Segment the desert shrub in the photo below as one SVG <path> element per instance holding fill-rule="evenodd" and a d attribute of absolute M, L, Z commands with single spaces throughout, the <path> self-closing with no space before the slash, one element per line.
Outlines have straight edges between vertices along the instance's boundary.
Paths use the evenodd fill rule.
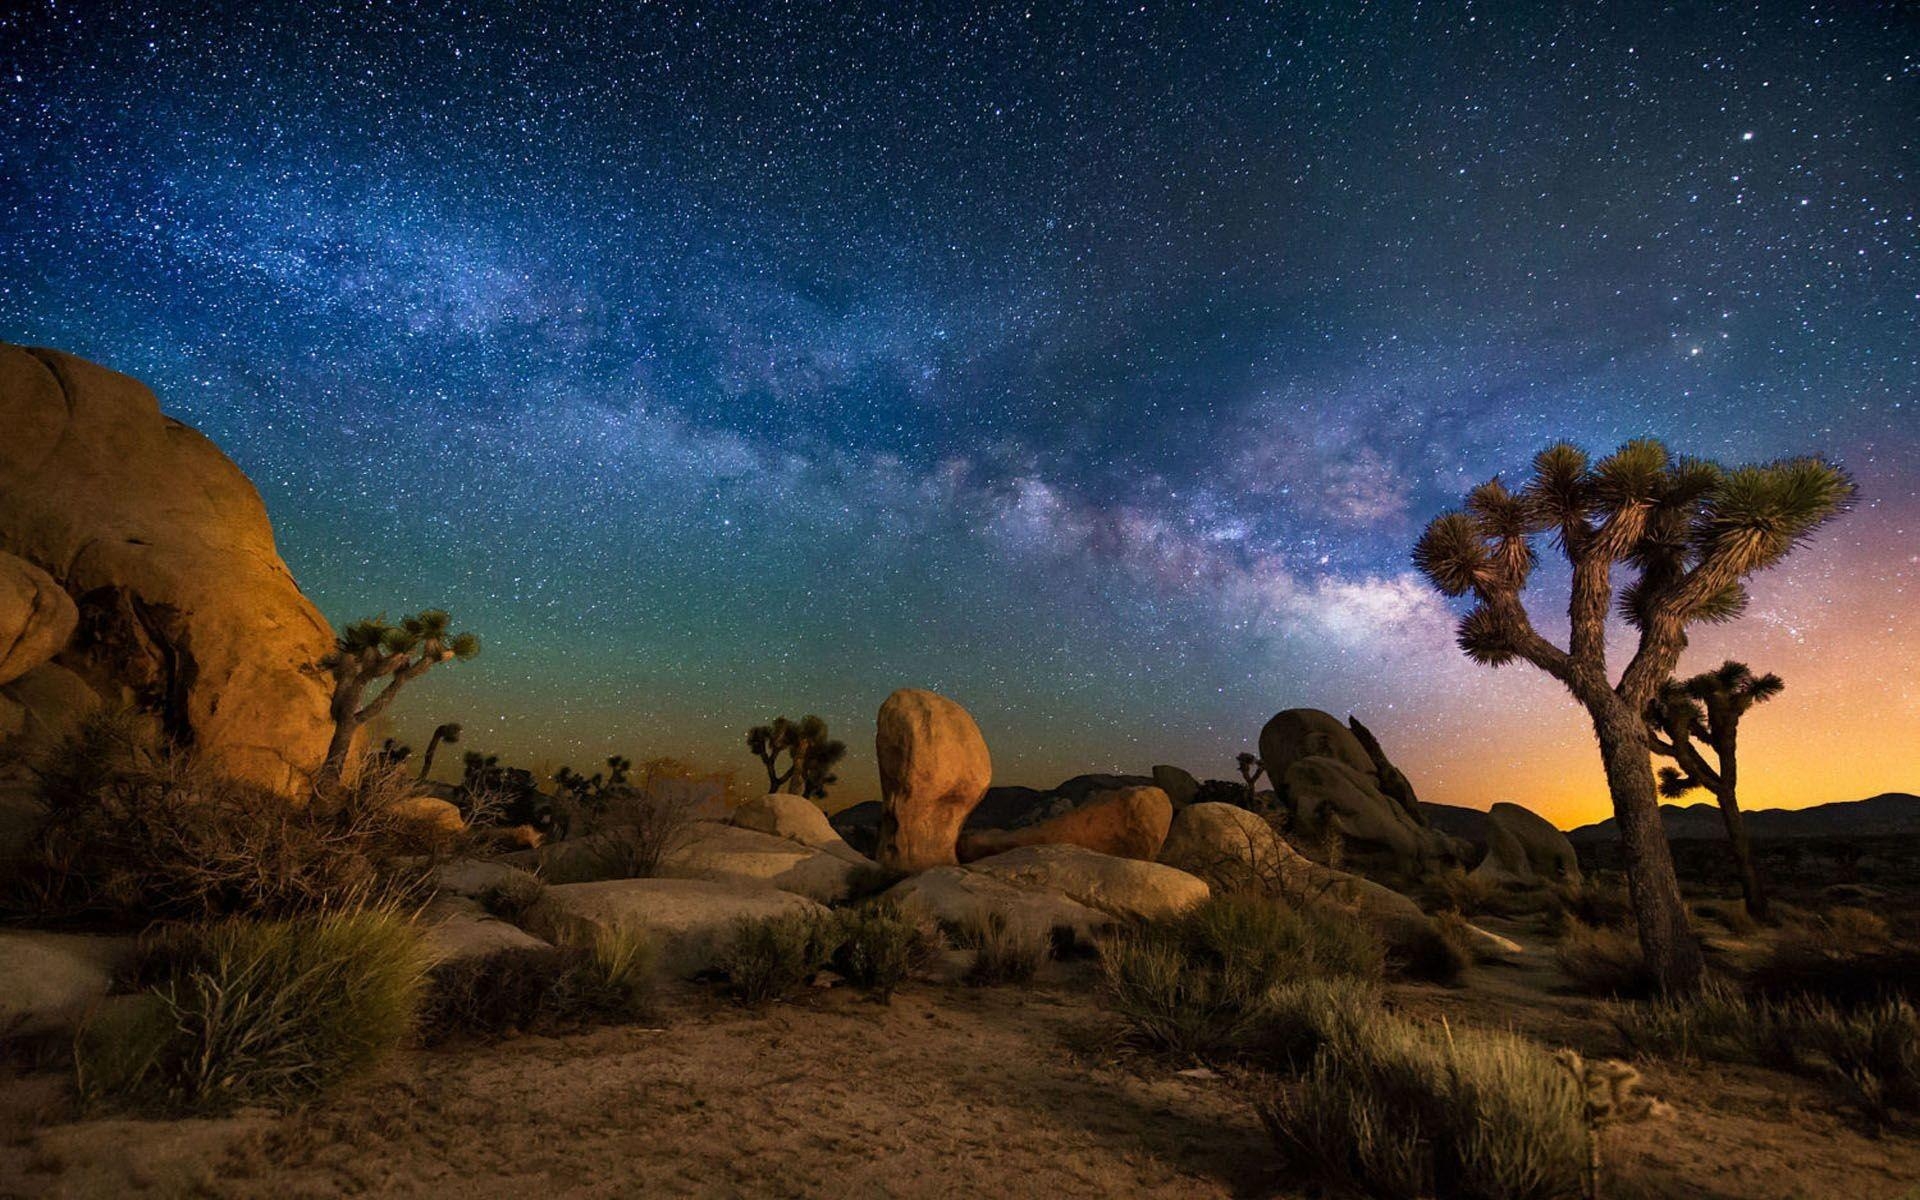
<path fill-rule="evenodd" d="M 1284 980 L 1306 977 L 1379 978 L 1385 951 L 1364 925 L 1317 906 L 1292 907 L 1260 896 L 1235 894 L 1214 897 L 1178 916 L 1113 936 L 1100 944 L 1102 976 L 1108 1005 L 1123 1018 L 1128 1039 L 1144 1047 L 1208 1061 L 1244 1054 L 1267 1019 L 1272 992 Z"/>
<path fill-rule="evenodd" d="M 1761 928 L 1760 924 L 1747 910 L 1744 904 L 1739 902 L 1704 902 L 1694 905 L 1694 911 L 1697 918 L 1716 922 L 1733 934 L 1740 936 L 1749 936 Z"/>
<path fill-rule="evenodd" d="M 1577 882 L 1561 882 L 1548 889 L 1545 898 L 1546 931 L 1556 936 L 1575 926 L 1609 929 L 1630 928 L 1633 922 L 1630 900 L 1624 887 L 1606 880 L 1589 877 Z"/>
<path fill-rule="evenodd" d="M 1772 1043 L 1774 1013 L 1771 1005 L 1757 1004 L 1731 982 L 1709 976 L 1695 993 L 1657 997 L 1646 1002 L 1622 1005 L 1613 1014 L 1613 1020 L 1631 1052 L 1686 1061 L 1747 1061 L 1759 1055 L 1761 1047 Z"/>
<path fill-rule="evenodd" d="M 737 921 L 720 953 L 717 964 L 723 978 L 723 991 L 742 1004 L 757 1006 L 794 995 L 832 961 L 841 934 L 835 922 L 804 913 L 785 913 L 770 917 Z"/>
<path fill-rule="evenodd" d="M 400 772 L 367 767 L 352 786 L 337 787 L 301 805 L 262 788 L 216 774 L 192 757 L 144 738 L 137 723 L 123 714 L 105 713 L 92 718 L 44 759 L 39 768 L 39 794 L 47 810 L 7 900 L 9 909 L 42 919 L 85 918 L 143 924 L 155 919 L 206 920 L 232 915 L 269 918 L 410 901 L 426 894 L 436 845 L 423 842 L 420 826 L 391 807 L 412 794 L 414 783 Z"/>
<path fill-rule="evenodd" d="M 497 883 L 486 886 L 476 895 L 476 900 L 487 913 L 514 925 L 524 927 L 531 916 L 546 898 L 547 884 L 538 877 L 524 872 L 517 872 Z"/>
<path fill-rule="evenodd" d="M 421 1022 L 422 1040 L 431 1045 L 458 1035 L 496 1037 L 512 1032 L 544 1030 L 591 1022 L 619 1023 L 641 1019 L 651 1014 L 654 999 L 651 944 L 638 932 L 620 929 L 598 934 L 590 944 L 523 948 L 450 961 L 433 968 Z"/>
<path fill-rule="evenodd" d="M 943 944 L 937 927 L 920 915 L 892 903 L 878 901 L 838 911 L 834 916 L 837 946 L 832 955 L 832 968 L 855 986 L 885 999 L 915 971 L 926 968 L 937 956 Z"/>
<path fill-rule="evenodd" d="M 1396 937 L 1390 957 L 1399 973 L 1409 979 L 1457 986 L 1474 957 L 1473 941 L 1463 917 L 1457 912 L 1443 912 L 1426 921 L 1410 925 Z"/>
<path fill-rule="evenodd" d="M 1427 877 L 1424 886 L 1438 908 L 1468 917 L 1475 916 L 1499 906 L 1501 898 L 1498 885 L 1469 873 L 1458 867 L 1448 867 Z"/>
<path fill-rule="evenodd" d="M 1510 1034 L 1422 1026 L 1404 1019 L 1387 1017 L 1361 1022 L 1321 1047 L 1305 1075 L 1255 1097 L 1259 1114 L 1284 1157 L 1332 1187 L 1370 1196 L 1441 1200 L 1543 1200 L 1580 1194 L 1587 1157 L 1586 1129 L 1574 1077 L 1540 1047 Z"/>
<path fill-rule="evenodd" d="M 1337 1039 L 1359 1035 L 1359 1026 L 1380 1017 L 1384 1010 L 1380 986 L 1373 981 L 1346 976 L 1325 978 L 1307 977 L 1279 983 L 1268 995 L 1249 1043 L 1259 1062 L 1269 1070 L 1294 1076 L 1311 1065 L 1320 1050 Z"/>
<path fill-rule="evenodd" d="M 648 878 L 657 875 L 662 862 L 688 843 L 699 798 L 693 789 L 665 779 L 651 785 L 610 787 L 604 790 L 592 822 L 594 851 L 603 878 Z"/>
<path fill-rule="evenodd" d="M 1614 927 L 1597 927 L 1576 923 L 1567 928 L 1555 948 L 1554 960 L 1577 990 L 1591 995 L 1610 996 L 1641 996 L 1652 990 L 1652 978 L 1645 965 L 1637 938 L 1632 932 Z"/>
<path fill-rule="evenodd" d="M 1858 908 L 1837 908 L 1781 931 L 1750 971 L 1751 990 L 1772 997 L 1813 996 L 1823 998 L 1843 1008 L 1859 1007 L 1892 997 L 1920 1000 L 1920 946 L 1894 938 L 1882 917 Z"/>
<path fill-rule="evenodd" d="M 1793 1025 L 1806 1057 L 1840 1096 L 1876 1125 L 1887 1125 L 1896 1111 L 1920 1111 L 1920 1017 L 1908 1001 L 1896 999 L 1847 1010 L 1817 1002 L 1802 1004 L 1794 1014 Z"/>
<path fill-rule="evenodd" d="M 139 972 L 149 982 L 138 998 L 84 1029 L 76 1044 L 76 1070 L 82 1094 L 92 1099 L 116 1098 L 193 1108 L 222 1108 L 248 1101 L 285 1101 L 311 1095 L 377 1061 L 411 1034 L 422 999 L 425 970 L 422 951 L 410 919 L 393 909 L 364 909 L 261 922 L 234 919 L 174 931 L 149 949 Z"/>
<path fill-rule="evenodd" d="M 1009 922 L 1004 913 L 989 910 L 962 923 L 956 938 L 959 945 L 974 950 L 975 956 L 966 977 L 968 983 L 983 986 L 1030 982 L 1050 953 L 1050 934 L 1029 924 Z"/>

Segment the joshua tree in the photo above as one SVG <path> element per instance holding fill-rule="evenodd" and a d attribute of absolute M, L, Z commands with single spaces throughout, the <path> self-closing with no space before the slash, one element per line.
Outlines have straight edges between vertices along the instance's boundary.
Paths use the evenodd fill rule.
<path fill-rule="evenodd" d="M 1241 752 L 1236 759 L 1237 765 L 1245 786 L 1245 807 L 1252 809 L 1256 807 L 1256 785 L 1264 770 L 1264 765 L 1258 756 L 1249 752 Z"/>
<path fill-rule="evenodd" d="M 1649 744 L 1654 752 L 1679 764 L 1659 769 L 1659 790 L 1664 797 L 1679 798 L 1700 787 L 1716 796 L 1738 871 L 1747 912 L 1758 920 L 1768 917 L 1768 902 L 1754 866 L 1737 798 L 1737 736 L 1740 719 L 1753 705 L 1769 700 L 1784 690 L 1784 682 L 1775 674 L 1756 675 L 1744 664 L 1730 660 L 1717 669 L 1682 681 L 1670 680 L 1663 684 L 1648 708 Z M 1713 752 L 1715 763 L 1710 766 L 1695 743 L 1696 739 Z"/>
<path fill-rule="evenodd" d="M 429 608 L 394 625 L 379 616 L 350 623 L 337 638 L 335 651 L 322 663 L 333 671 L 335 684 L 329 712 L 336 726 L 321 772 L 323 780 L 338 779 L 356 731 L 388 708 L 403 687 L 441 662 L 471 658 L 480 651 L 478 637 L 470 633 L 452 634 L 449 613 Z M 386 681 L 376 695 L 362 703 L 367 688 L 383 677 Z"/>
<path fill-rule="evenodd" d="M 441 744 L 459 744 L 463 728 L 459 722 L 440 724 L 434 729 L 423 757 L 419 778 L 425 780 L 429 775 L 438 749 Z"/>
<path fill-rule="evenodd" d="M 1588 713 L 1595 730 L 1623 846 L 1632 903 L 1646 964 L 1664 989 L 1690 989 L 1698 982 L 1703 960 L 1687 920 L 1659 814 L 1644 714 L 1684 649 L 1690 624 L 1734 619 L 1748 602 L 1743 580 L 1778 561 L 1851 502 L 1855 489 L 1845 472 L 1815 457 L 1728 469 L 1702 460 L 1676 459 L 1659 442 L 1638 439 L 1595 464 L 1574 445 L 1557 444 L 1535 456 L 1529 481 L 1515 494 L 1496 477 L 1469 492 L 1464 510 L 1445 513 L 1430 523 L 1413 552 L 1414 564 L 1446 596 L 1472 595 L 1477 604 L 1458 623 L 1457 642 L 1472 660 L 1492 667 L 1523 659 L 1560 681 Z M 1536 630 L 1521 597 L 1537 560 L 1534 540 L 1549 534 L 1571 566 L 1569 644 L 1556 646 Z M 1610 679 L 1606 643 L 1609 613 L 1614 607 L 1638 634 L 1633 653 L 1617 680 Z M 1615 594 L 1614 567 L 1635 567 L 1638 576 Z"/>
<path fill-rule="evenodd" d="M 769 724 L 752 727 L 747 734 L 747 745 L 762 762 L 767 774 L 769 791 L 797 793 L 811 799 L 824 799 L 828 786 L 838 780 L 831 770 L 846 756 L 846 743 L 829 737 L 826 722 L 818 716 L 810 714 L 797 722 L 779 716 Z M 782 770 L 779 761 L 783 753 L 786 757 L 786 767 Z"/>

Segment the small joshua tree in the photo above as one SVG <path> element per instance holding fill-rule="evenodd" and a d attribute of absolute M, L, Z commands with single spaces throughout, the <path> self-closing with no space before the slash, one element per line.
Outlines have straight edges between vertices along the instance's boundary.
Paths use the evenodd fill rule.
<path fill-rule="evenodd" d="M 330 712 L 335 728 L 320 775 L 325 782 L 339 779 L 356 731 L 389 707 L 403 687 L 443 661 L 472 658 L 480 650 L 477 635 L 451 632 L 451 617 L 446 611 L 429 609 L 391 625 L 382 617 L 366 618 L 348 625 L 337 638 L 335 651 L 322 663 L 333 672 L 335 682 Z M 367 689 L 381 679 L 387 680 L 370 700 L 364 699 Z"/>
<path fill-rule="evenodd" d="M 753 727 L 747 733 L 748 747 L 762 762 L 767 774 L 769 792 L 793 792 L 815 800 L 826 797 L 828 786 L 838 780 L 832 769 L 846 756 L 847 748 L 844 742 L 830 738 L 826 722 L 818 716 L 810 714 L 797 722 L 778 716 L 771 723 Z M 779 761 L 785 755 L 784 770 Z"/>
<path fill-rule="evenodd" d="M 1530 478 L 1517 494 L 1496 478 L 1471 490 L 1462 511 L 1447 512 L 1430 523 L 1414 550 L 1414 565 L 1446 596 L 1472 595 L 1476 605 L 1459 622 L 1456 640 L 1471 660 L 1494 667 L 1523 659 L 1560 681 L 1587 711 L 1596 733 L 1620 833 L 1643 956 L 1664 989 L 1692 989 L 1703 969 L 1700 949 L 1691 932 L 1659 815 L 1644 714 L 1686 647 L 1688 626 L 1738 617 L 1747 603 L 1744 579 L 1781 561 L 1820 526 L 1849 506 L 1855 489 L 1845 472 L 1814 457 L 1730 469 L 1702 460 L 1676 459 L 1658 442 L 1639 439 L 1596 463 L 1569 443 L 1552 446 L 1535 457 Z M 1554 645 L 1535 629 L 1522 597 L 1537 559 L 1534 541 L 1548 535 L 1571 566 L 1568 645 Z M 1632 656 L 1616 681 L 1610 678 L 1607 656 L 1608 617 L 1615 609 L 1638 633 Z M 1615 592 L 1614 568 L 1637 568 L 1637 578 Z"/>
<path fill-rule="evenodd" d="M 1256 785 L 1265 769 L 1262 760 L 1255 754 L 1243 751 L 1237 757 L 1236 762 L 1245 786 L 1245 807 L 1251 810 L 1257 807 L 1256 796 Z"/>
<path fill-rule="evenodd" d="M 458 744 L 463 731 L 462 725 L 456 722 L 440 724 L 434 729 L 423 757 L 419 778 L 425 780 L 429 775 L 439 746 L 443 744 Z"/>
<path fill-rule="evenodd" d="M 1675 799 L 1702 787 L 1717 798 L 1739 875 L 1746 909 L 1755 919 L 1767 919 L 1769 906 L 1753 861 L 1737 798 L 1737 737 L 1740 718 L 1756 704 L 1769 700 L 1784 690 L 1784 682 L 1775 674 L 1756 675 L 1744 664 L 1730 660 L 1717 669 L 1682 681 L 1667 680 L 1648 707 L 1649 743 L 1656 754 L 1672 759 L 1679 765 L 1662 767 L 1658 776 L 1661 795 Z M 1714 763 L 1710 766 L 1695 740 L 1713 752 Z"/>

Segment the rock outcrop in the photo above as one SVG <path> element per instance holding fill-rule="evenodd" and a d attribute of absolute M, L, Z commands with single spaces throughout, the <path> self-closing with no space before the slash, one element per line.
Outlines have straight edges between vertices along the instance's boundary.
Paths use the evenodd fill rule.
<path fill-rule="evenodd" d="M 1458 859 L 1463 849 L 1457 842 L 1427 827 L 1407 778 L 1387 761 L 1376 739 L 1361 725 L 1351 729 L 1329 714 L 1308 708 L 1281 711 L 1263 728 L 1259 741 L 1261 758 L 1281 800 L 1293 815 L 1297 828 L 1307 831 L 1333 830 L 1360 847 L 1386 852 L 1401 870 L 1416 871 Z"/>
<path fill-rule="evenodd" d="M 569 884 L 550 887 L 536 911 L 538 932 L 557 942 L 578 942 L 621 927 L 641 931 L 655 943 L 663 971 L 686 977 L 712 968 L 737 922 L 792 913 L 823 915 L 827 910 L 813 900 L 763 885 L 704 880 L 652 878 Z"/>
<path fill-rule="evenodd" d="M 967 816 L 981 798 L 991 780 L 991 761 L 986 744 L 973 718 L 958 703 L 930 691 L 902 688 L 888 697 L 877 714 L 876 748 L 883 800 L 876 858 L 882 866 L 909 872 L 956 863 L 956 840 Z"/>
<path fill-rule="evenodd" d="M 1165 764 L 1153 766 L 1151 774 L 1155 785 L 1165 792 L 1175 808 L 1182 808 L 1193 801 L 1200 788 L 1200 782 L 1190 773 L 1179 767 Z"/>
<path fill-rule="evenodd" d="M 855 862 L 865 861 L 865 857 L 852 849 L 834 828 L 824 811 L 815 803 L 803 797 L 789 793 L 771 793 L 745 802 L 733 811 L 731 823 L 740 828 L 776 836 Z"/>
<path fill-rule="evenodd" d="M 969 868 L 975 872 L 1021 886 L 1047 890 L 1064 895 L 1081 904 L 1125 920 L 1154 919 L 1174 915 L 1205 900 L 1211 891 L 1206 883 L 1193 875 L 1162 864 L 1110 856 L 1076 846 L 1041 845 L 1024 847 L 976 861 Z"/>
<path fill-rule="evenodd" d="M 74 630 L 54 660 L 104 698 L 131 700 L 158 716 L 165 731 L 226 773 L 290 794 L 305 785 L 324 755 L 330 734 L 328 681 L 319 661 L 333 648 L 333 631 L 297 587 L 277 552 L 265 508 L 251 482 L 206 437 L 161 413 L 153 393 L 135 380 L 63 353 L 0 344 L 0 539 L 0 549 L 49 575 L 75 606 Z M 32 672 L 8 685 L 8 700 L 25 710 L 19 688 Z M 24 727 L 39 718 L 29 711 L 14 722 Z"/>
<path fill-rule="evenodd" d="M 0 550 L 0 685 L 8 684 L 52 659 L 67 643 L 78 624 L 78 608 L 48 572 L 15 555 Z"/>
<path fill-rule="evenodd" d="M 1531 810 L 1510 802 L 1498 802 L 1489 811 L 1486 825 L 1488 844 L 1486 856 L 1473 872 L 1474 877 L 1505 886 L 1529 887 L 1561 882 L 1577 882 L 1581 876 L 1577 856 L 1567 835 Z"/>
<path fill-rule="evenodd" d="M 1152 861 L 1158 856 L 1175 813 L 1167 794 L 1157 787 L 1130 787 L 1095 797 L 1081 806 L 1040 823 L 1009 830 L 981 830 L 964 832 L 957 849 L 961 861 L 970 861 L 1025 846 L 1046 845 L 1072 845 L 1123 858 Z"/>
<path fill-rule="evenodd" d="M 887 897 L 943 923 L 961 925 L 997 914 L 1011 926 L 1046 933 L 1059 929 L 1070 929 L 1078 941 L 1085 942 L 1116 924 L 1114 917 L 1052 890 L 1021 885 L 963 867 L 937 867 L 908 878 L 888 891 Z"/>

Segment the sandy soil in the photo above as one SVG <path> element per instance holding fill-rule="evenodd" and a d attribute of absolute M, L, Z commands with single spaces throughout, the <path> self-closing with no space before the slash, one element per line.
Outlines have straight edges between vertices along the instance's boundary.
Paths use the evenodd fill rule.
<path fill-rule="evenodd" d="M 75 1120 L 62 1077 L 44 1072 L 0 1077 L 0 1196 L 103 1197 L 128 1195 L 292 1198 L 340 1195 L 499 1197 L 763 1196 L 1246 1197 L 1300 1195 L 1228 1078 L 1184 1078 L 1176 1065 L 1117 1054 L 1082 977 L 1059 977 L 1046 987 L 985 991 L 921 983 L 883 1007 L 838 990 L 753 1014 L 690 991 L 668 998 L 661 1030 L 622 1028 L 407 1054 L 376 1078 L 297 1114 L 247 1113 L 221 1121 Z M 1910 1133 L 1873 1138 L 1832 1112 L 1824 1093 L 1812 1083 L 1756 1069 L 1653 1067 L 1648 1077 L 1681 1111 L 1674 1122 L 1617 1132 L 1610 1140 L 1611 1196 L 1920 1198 L 1920 1140 Z M 1553 993 L 1550 967 L 1477 969 L 1470 989 L 1396 988 L 1397 1004 L 1452 1021 L 1512 1025 L 1549 1040 L 1603 1053 L 1616 1047 L 1597 1004 Z"/>

